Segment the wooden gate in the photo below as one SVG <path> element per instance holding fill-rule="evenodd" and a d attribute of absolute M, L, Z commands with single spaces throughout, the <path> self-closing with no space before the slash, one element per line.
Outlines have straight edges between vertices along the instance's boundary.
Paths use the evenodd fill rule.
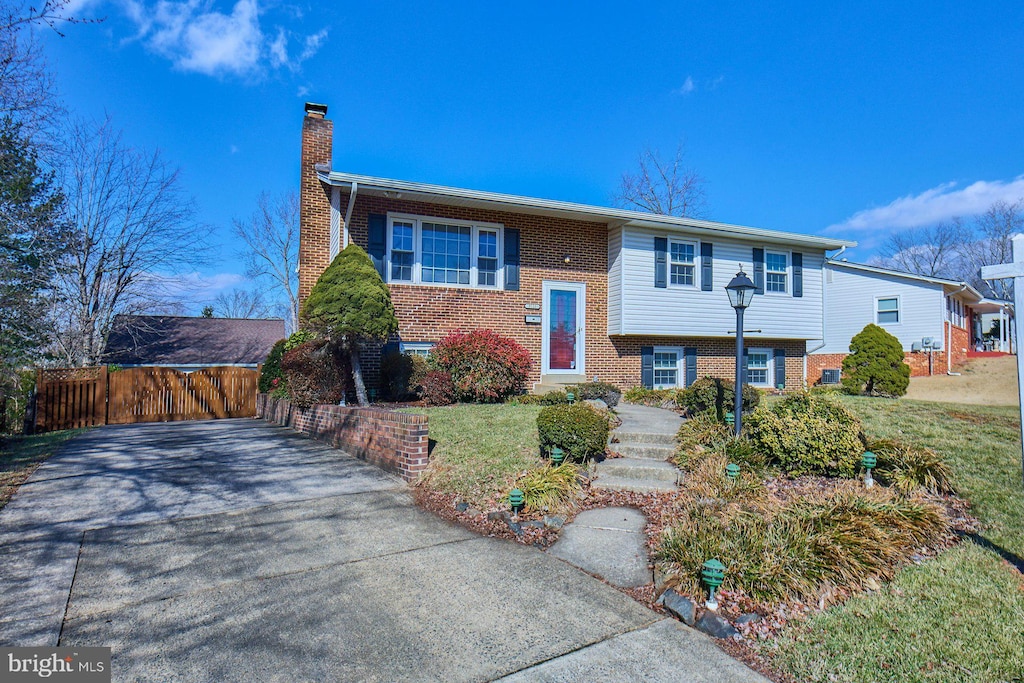
<path fill-rule="evenodd" d="M 236 367 L 206 368 L 187 373 L 165 367 L 139 367 L 110 372 L 103 367 L 66 370 L 40 370 L 37 387 L 37 432 L 97 425 L 245 417 L 254 416 L 258 373 L 254 370 Z"/>

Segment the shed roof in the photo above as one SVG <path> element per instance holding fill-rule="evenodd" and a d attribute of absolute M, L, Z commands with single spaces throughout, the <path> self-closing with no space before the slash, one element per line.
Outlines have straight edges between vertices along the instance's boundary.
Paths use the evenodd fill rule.
<path fill-rule="evenodd" d="M 274 343 L 285 337 L 285 325 L 283 319 L 252 319 L 133 315 L 117 315 L 108 339 L 104 357 L 105 363 L 129 366 L 134 365 L 159 365 L 178 366 L 255 365 L 263 362 Z"/>

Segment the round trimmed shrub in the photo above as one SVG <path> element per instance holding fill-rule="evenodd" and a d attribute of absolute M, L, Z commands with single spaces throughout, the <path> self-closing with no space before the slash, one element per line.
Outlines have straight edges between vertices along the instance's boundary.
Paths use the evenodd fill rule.
<path fill-rule="evenodd" d="M 500 402 L 511 396 L 522 393 L 531 368 L 532 361 L 528 352 L 513 339 L 503 337 L 490 330 L 482 329 L 464 333 L 457 332 L 447 335 L 438 342 L 432 352 L 432 362 L 436 368 L 449 374 L 454 387 L 456 400 L 470 402 L 489 403 Z"/>
<path fill-rule="evenodd" d="M 552 447 L 562 448 L 567 458 L 580 463 L 592 458 L 600 460 L 604 455 L 609 435 L 609 424 L 607 418 L 586 404 L 556 405 L 543 408 L 538 415 L 537 420 L 539 439 L 542 451 L 549 452 Z"/>
<path fill-rule="evenodd" d="M 456 401 L 456 391 L 450 374 L 441 370 L 431 370 L 424 375 L 420 388 L 420 395 L 428 405 L 437 406 L 450 405 Z"/>
<path fill-rule="evenodd" d="M 852 338 L 849 348 L 851 353 L 842 362 L 842 383 L 844 390 L 850 393 L 898 397 L 904 395 L 909 385 L 910 367 L 905 361 L 903 347 L 897 338 L 876 324 L 868 324 L 864 329 Z"/>
<path fill-rule="evenodd" d="M 793 475 L 812 474 L 851 477 L 857 472 L 864 449 L 860 420 L 835 398 L 827 395 L 803 392 L 792 394 L 773 404 L 759 407 L 745 422 L 751 444 L 771 462 L 777 463 L 786 471 Z"/>
<path fill-rule="evenodd" d="M 735 396 L 735 382 L 714 377 L 704 377 L 693 382 L 690 387 L 678 393 L 677 400 L 679 407 L 688 408 L 693 414 L 712 413 L 720 420 L 724 420 L 725 413 L 733 411 Z M 742 408 L 745 413 L 753 410 L 759 405 L 761 393 L 749 384 L 744 384 L 742 391 Z"/>

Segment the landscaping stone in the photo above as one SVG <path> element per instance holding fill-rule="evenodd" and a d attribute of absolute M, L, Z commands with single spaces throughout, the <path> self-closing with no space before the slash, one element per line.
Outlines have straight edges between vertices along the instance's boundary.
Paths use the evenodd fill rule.
<path fill-rule="evenodd" d="M 689 599 L 676 593 L 673 589 L 668 589 L 663 594 L 660 600 L 662 605 L 671 613 L 689 626 L 693 626 L 695 622 L 696 605 Z"/>
<path fill-rule="evenodd" d="M 551 515 L 549 516 L 545 516 L 543 521 L 546 528 L 556 530 L 561 529 L 565 522 L 565 517 L 558 515 Z"/>
<path fill-rule="evenodd" d="M 503 515 L 508 515 L 508 513 L 504 511 L 490 511 L 487 516 L 488 521 L 497 521 L 503 519 Z"/>
<path fill-rule="evenodd" d="M 761 615 L 754 613 L 744 613 L 734 621 L 738 625 L 750 623 L 756 623 L 761 621 L 762 619 Z"/>
<path fill-rule="evenodd" d="M 541 520 L 528 520 L 530 521 L 523 522 L 521 526 L 525 526 L 533 528 L 537 528 L 541 529 L 545 528 L 545 523 Z"/>
<path fill-rule="evenodd" d="M 455 507 L 457 511 L 461 512 L 465 512 L 467 511 L 469 507 L 468 503 L 462 502 L 458 503 L 457 503 Z"/>
<path fill-rule="evenodd" d="M 608 405 L 603 400 L 599 399 L 586 399 L 586 403 L 587 403 L 603 411 L 608 411 Z"/>
<path fill-rule="evenodd" d="M 466 510 L 467 514 L 474 517 L 477 517 L 483 514 L 480 510 L 474 508 L 470 508 Z"/>
<path fill-rule="evenodd" d="M 697 619 L 695 623 L 696 628 L 701 631 L 716 638 L 731 638 L 739 633 L 727 619 L 712 611 L 708 610 Z"/>

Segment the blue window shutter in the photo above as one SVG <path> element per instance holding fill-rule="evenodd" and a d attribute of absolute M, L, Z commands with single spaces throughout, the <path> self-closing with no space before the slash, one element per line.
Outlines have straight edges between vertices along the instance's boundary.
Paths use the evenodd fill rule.
<path fill-rule="evenodd" d="M 520 229 L 504 228 L 504 289 L 510 291 L 518 291 L 520 287 Z"/>
<path fill-rule="evenodd" d="M 696 381 L 697 377 L 697 349 L 693 347 L 684 348 L 685 386 L 688 387 Z"/>
<path fill-rule="evenodd" d="M 387 220 L 386 215 L 378 214 L 370 214 L 368 217 L 368 239 L 367 252 L 381 278 L 386 280 L 385 262 L 386 258 L 386 248 Z"/>
<path fill-rule="evenodd" d="M 803 297 L 802 262 L 802 253 L 793 252 L 792 256 L 793 270 L 793 297 Z"/>
<path fill-rule="evenodd" d="M 784 389 L 786 384 L 786 372 L 785 367 L 786 353 L 785 349 L 774 349 L 774 357 L 775 387 Z"/>
<path fill-rule="evenodd" d="M 652 346 L 641 347 L 641 382 L 643 387 L 649 389 L 653 388 L 654 380 L 654 350 Z"/>
<path fill-rule="evenodd" d="M 655 263 L 655 281 L 654 286 L 657 288 L 667 288 L 667 260 L 668 242 L 667 238 L 659 237 L 654 237 Z"/>
<path fill-rule="evenodd" d="M 755 291 L 756 294 L 764 294 L 764 270 L 765 266 L 764 259 L 764 248 L 753 248 L 753 262 Z"/>
<path fill-rule="evenodd" d="M 712 243 L 706 242 L 701 242 L 701 291 L 712 291 L 713 287 L 713 247 Z"/>

